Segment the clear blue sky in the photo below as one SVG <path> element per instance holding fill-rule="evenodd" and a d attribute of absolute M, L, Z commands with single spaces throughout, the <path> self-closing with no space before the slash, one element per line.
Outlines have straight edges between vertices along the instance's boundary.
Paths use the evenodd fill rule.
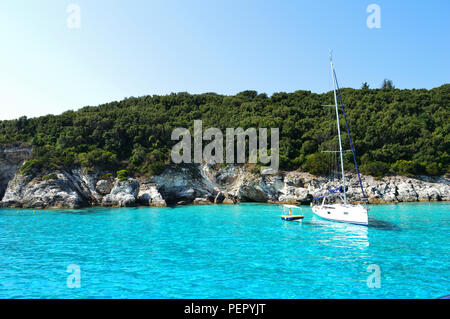
<path fill-rule="evenodd" d="M 281 91 L 291 92 L 300 89 L 322 92 L 331 89 L 328 59 L 329 49 L 333 49 L 338 76 L 343 87 L 358 87 L 366 80 L 371 87 L 379 87 L 384 78 L 392 79 L 398 88 L 431 88 L 450 82 L 450 1 L 417 0 L 403 1 L 384 0 L 358 1 L 321 1 L 203 0 L 158 1 L 72 0 L 2 0 L 0 4 L 0 119 L 10 119 L 25 115 L 29 117 L 48 114 L 59 114 L 66 110 L 118 100 L 125 97 L 186 91 L 192 93 L 214 92 L 227 95 L 250 89 L 270 94 Z M 368 4 L 377 3 L 381 9 L 381 29 L 369 29 L 366 24 Z M 78 4 L 81 10 L 81 29 L 67 28 L 67 6 L 72 3 Z"/>

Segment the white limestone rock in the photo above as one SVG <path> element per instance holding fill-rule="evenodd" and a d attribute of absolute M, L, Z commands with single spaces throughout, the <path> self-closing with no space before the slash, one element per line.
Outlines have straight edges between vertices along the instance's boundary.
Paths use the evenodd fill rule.
<path fill-rule="evenodd" d="M 102 203 L 103 206 L 122 207 L 130 207 L 136 205 L 137 197 L 139 190 L 139 184 L 137 180 L 130 178 L 122 182 L 118 179 L 115 180 L 114 186 L 110 193 L 103 198 Z"/>
<path fill-rule="evenodd" d="M 144 183 L 144 182 L 140 184 L 140 186 L 138 196 L 138 201 L 139 203 L 147 206 L 162 207 L 166 207 L 168 205 L 167 204 L 158 190 L 155 184 L 149 183 Z"/>

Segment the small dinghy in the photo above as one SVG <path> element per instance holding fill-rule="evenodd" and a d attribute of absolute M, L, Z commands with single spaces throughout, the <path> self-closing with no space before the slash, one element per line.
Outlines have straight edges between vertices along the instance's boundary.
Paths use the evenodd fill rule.
<path fill-rule="evenodd" d="M 285 214 L 281 215 L 281 219 L 287 221 L 303 221 L 301 220 L 305 217 L 302 215 L 294 215 L 292 211 L 293 209 L 297 209 L 300 210 L 300 207 L 298 207 L 294 205 L 283 205 L 283 212 L 284 214 L 287 209 L 289 210 L 289 214 Z"/>

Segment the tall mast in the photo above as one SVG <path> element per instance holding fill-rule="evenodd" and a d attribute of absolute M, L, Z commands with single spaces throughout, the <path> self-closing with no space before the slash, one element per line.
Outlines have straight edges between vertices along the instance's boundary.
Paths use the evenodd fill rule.
<path fill-rule="evenodd" d="M 339 115 L 338 108 L 338 104 L 336 92 L 336 85 L 334 69 L 332 58 L 332 54 L 330 52 L 330 61 L 331 71 L 333 86 L 335 105 L 337 122 L 337 126 L 339 142 L 339 149 L 341 164 L 342 180 L 343 186 L 344 200 L 344 204 L 347 204 L 346 193 L 346 188 L 344 170 L 343 154 L 341 138 L 340 125 Z"/>

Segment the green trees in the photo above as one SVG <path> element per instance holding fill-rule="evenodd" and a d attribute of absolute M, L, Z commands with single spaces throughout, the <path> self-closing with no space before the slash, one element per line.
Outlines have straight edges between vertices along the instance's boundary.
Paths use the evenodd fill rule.
<path fill-rule="evenodd" d="M 360 168 L 361 173 L 367 175 L 371 175 L 377 177 L 381 177 L 389 173 L 390 169 L 389 165 L 383 162 L 378 161 L 375 161 L 371 162 L 363 163 Z"/>
<path fill-rule="evenodd" d="M 329 156 L 325 153 L 319 153 L 321 152 L 312 154 L 306 156 L 306 160 L 304 164 L 303 165 L 303 169 L 315 175 L 324 175 L 329 173 Z"/>
<path fill-rule="evenodd" d="M 116 172 L 117 176 L 117 177 L 120 181 L 124 181 L 128 179 L 129 175 L 129 172 L 126 170 L 121 170 Z"/>
<path fill-rule="evenodd" d="M 417 161 L 398 160 L 393 164 L 392 164 L 391 168 L 393 172 L 399 175 L 406 176 L 411 176 L 415 175 L 424 174 L 425 173 L 425 169 L 423 164 Z"/>
<path fill-rule="evenodd" d="M 381 87 L 382 89 L 386 89 L 388 90 L 393 89 L 395 88 L 393 84 L 393 81 L 388 79 L 384 79 Z"/>
<path fill-rule="evenodd" d="M 178 127 L 185 127 L 192 130 L 194 119 L 203 119 L 203 128 L 216 127 L 223 131 L 227 128 L 267 128 L 280 127 L 280 169 L 304 169 L 317 174 L 326 174 L 325 156 L 320 151 L 333 149 L 337 144 L 335 115 L 331 110 L 320 105 L 333 103 L 333 92 L 318 94 L 300 90 L 292 93 L 279 92 L 269 96 L 252 91 L 245 91 L 233 96 L 225 96 L 212 93 L 193 95 L 182 93 L 159 96 L 134 97 L 94 107 L 86 107 L 76 111 L 69 111 L 57 116 L 49 115 L 36 118 L 22 118 L 9 121 L 0 121 L 0 144 L 33 144 L 32 160 L 21 169 L 25 172 L 42 171 L 54 167 L 101 167 L 105 173 L 125 169 L 132 175 L 151 175 L 160 173 L 170 162 L 170 150 L 176 142 L 171 140 L 171 132 Z M 386 80 L 382 89 L 370 89 L 367 84 L 360 89 L 342 88 L 343 103 L 347 105 L 346 113 L 362 173 L 378 176 L 391 173 L 439 175 L 449 173 L 450 157 L 450 83 L 430 90 L 395 90 L 392 81 Z M 344 133 L 343 140 L 345 149 L 349 148 L 348 139 Z M 350 167 L 352 160 L 350 156 L 346 161 L 346 167 Z"/>
<path fill-rule="evenodd" d="M 42 176 L 42 180 L 47 181 L 57 179 L 57 174 L 52 173 L 50 174 L 49 174 Z"/>
<path fill-rule="evenodd" d="M 96 167 L 107 168 L 116 167 L 118 163 L 117 162 L 117 157 L 114 153 L 100 149 L 95 149 L 88 152 L 79 153 L 77 159 L 77 163 L 81 164 L 81 166 L 86 167 Z"/>

